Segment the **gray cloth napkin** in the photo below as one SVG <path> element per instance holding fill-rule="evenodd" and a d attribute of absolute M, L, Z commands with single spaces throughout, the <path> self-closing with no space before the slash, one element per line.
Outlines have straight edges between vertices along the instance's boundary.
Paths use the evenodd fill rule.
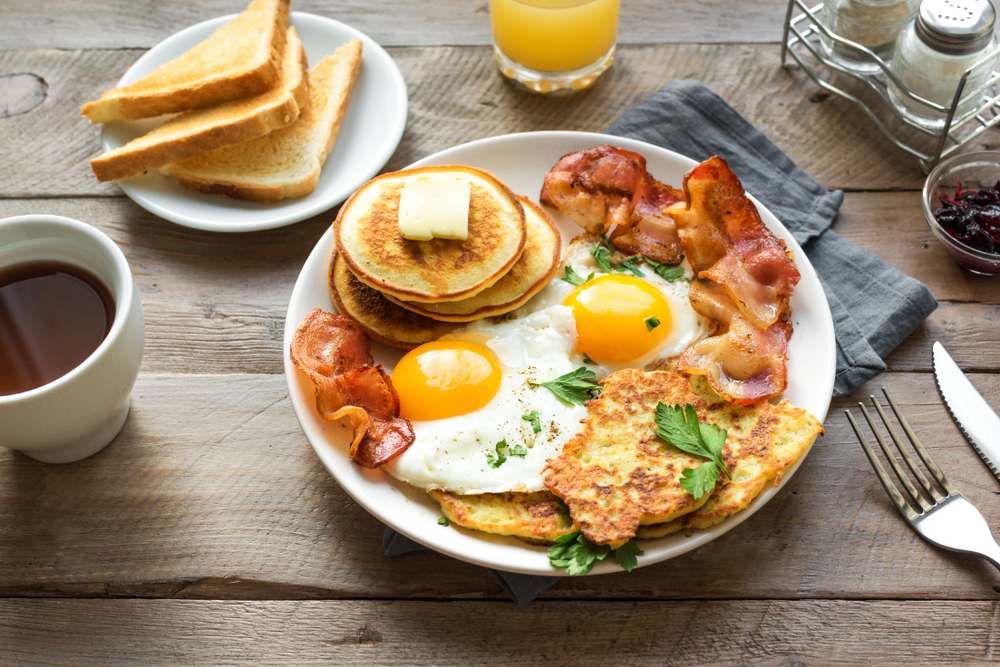
<path fill-rule="evenodd" d="M 883 358 L 899 345 L 938 305 L 934 298 L 923 284 L 905 275 L 828 229 L 844 198 L 843 191 L 830 192 L 794 164 L 783 152 L 728 104 L 699 81 L 673 80 L 628 112 L 609 128 L 608 134 L 642 140 L 700 161 L 719 154 L 739 176 L 746 190 L 758 198 L 791 232 L 820 276 L 832 312 L 837 343 L 837 370 L 833 395 L 843 395 L 887 369 Z M 532 576 L 490 570 L 510 597 L 523 606 L 558 581 L 559 577 Z M 387 556 L 394 556 L 424 547 L 387 528 L 382 542 Z"/>

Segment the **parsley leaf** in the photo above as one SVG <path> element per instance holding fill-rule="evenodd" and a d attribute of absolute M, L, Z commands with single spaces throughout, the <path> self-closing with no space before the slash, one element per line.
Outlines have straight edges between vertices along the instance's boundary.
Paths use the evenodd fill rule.
<path fill-rule="evenodd" d="M 683 267 L 680 263 L 672 264 L 658 262 L 647 257 L 643 257 L 644 261 L 653 269 L 655 273 L 668 282 L 673 282 L 684 278 L 685 272 Z"/>
<path fill-rule="evenodd" d="M 440 517 L 437 522 L 439 525 L 444 526 L 448 526 L 449 524 L 449 520 L 445 517 Z"/>
<path fill-rule="evenodd" d="M 568 505 L 560 498 L 554 495 L 555 504 L 559 507 L 560 511 L 560 516 L 572 522 L 572 519 Z"/>
<path fill-rule="evenodd" d="M 611 253 L 606 246 L 601 243 L 597 243 L 591 250 L 590 253 L 594 258 L 598 265 L 604 273 L 612 274 L 612 268 L 610 262 Z"/>
<path fill-rule="evenodd" d="M 486 454 L 487 463 L 494 468 L 499 468 L 502 464 L 506 462 L 507 458 L 500 450 L 508 448 L 505 438 L 496 444 L 496 454 L 490 453 Z"/>
<path fill-rule="evenodd" d="M 509 448 L 508 451 L 508 455 L 514 457 L 518 457 L 524 459 L 527 453 L 527 449 L 521 445 L 516 445 Z"/>
<path fill-rule="evenodd" d="M 561 279 L 578 287 L 592 278 L 594 274 L 592 272 L 586 279 L 579 274 L 568 264 L 565 268 L 565 277 Z"/>
<path fill-rule="evenodd" d="M 582 532 L 578 531 L 556 538 L 556 544 L 550 547 L 548 556 L 551 564 L 557 568 L 566 569 L 568 575 L 587 574 L 599 560 L 603 560 L 611 551 L 607 545 L 601 546 L 595 544 L 586 539 Z"/>
<path fill-rule="evenodd" d="M 597 362 L 593 361 L 585 352 L 581 352 L 582 359 L 585 364 L 593 365 L 597 365 Z"/>
<path fill-rule="evenodd" d="M 616 562 L 626 571 L 631 572 L 637 564 L 637 556 L 644 553 L 631 538 L 627 542 L 613 552 Z"/>
<path fill-rule="evenodd" d="M 643 553 L 631 539 L 618 549 L 613 551 L 606 545 L 597 545 L 585 538 L 582 532 L 578 531 L 556 538 L 556 544 L 549 548 L 549 560 L 554 567 L 565 569 L 569 575 L 587 574 L 598 561 L 604 560 L 610 553 L 614 554 L 615 561 L 627 571 L 631 571 L 637 564 L 637 556 Z"/>
<path fill-rule="evenodd" d="M 630 271 L 635 277 L 644 278 L 645 274 L 634 264 L 641 258 L 638 256 L 634 256 L 625 260 L 615 267 L 615 270 L 621 272 Z"/>
<path fill-rule="evenodd" d="M 534 433 L 539 433 L 542 429 L 541 425 L 538 411 L 532 411 L 529 413 L 523 414 L 522 419 L 531 423 Z"/>
<path fill-rule="evenodd" d="M 559 398 L 567 403 L 575 405 L 582 405 L 585 401 L 590 399 L 594 390 L 600 390 L 595 380 L 596 374 L 591 370 L 584 367 L 580 367 L 551 381 L 539 383 L 527 382 L 531 386 L 542 386 L 547 388 Z"/>
<path fill-rule="evenodd" d="M 654 315 L 645 320 L 645 324 L 648 331 L 652 331 L 653 329 L 657 327 L 661 324 L 659 320 Z"/>
<path fill-rule="evenodd" d="M 687 468 L 682 472 L 681 486 L 693 496 L 699 498 L 712 488 L 719 477 L 719 471 L 724 472 L 731 480 L 731 475 L 722 460 L 722 454 L 727 432 L 714 425 L 699 422 L 695 408 L 689 403 L 683 408 L 679 405 L 668 406 L 661 402 L 656 407 L 654 421 L 657 427 L 655 432 L 658 437 L 687 453 L 709 459 L 709 462 L 695 469 Z"/>

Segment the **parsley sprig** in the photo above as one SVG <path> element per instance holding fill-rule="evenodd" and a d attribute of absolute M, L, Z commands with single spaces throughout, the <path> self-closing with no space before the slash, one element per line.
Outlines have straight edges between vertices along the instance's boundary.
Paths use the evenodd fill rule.
<path fill-rule="evenodd" d="M 555 567 L 566 570 L 569 575 L 585 574 L 589 572 L 597 562 L 605 559 L 610 553 L 614 554 L 615 561 L 624 569 L 629 572 L 637 565 L 637 556 L 643 553 L 631 538 L 624 545 L 613 551 L 606 545 L 597 545 L 585 538 L 581 530 L 556 538 L 556 544 L 550 547 L 548 556 L 551 564 Z"/>
<path fill-rule="evenodd" d="M 681 486 L 696 498 L 700 498 L 707 492 L 714 488 L 720 477 L 720 469 L 730 480 L 732 478 L 722 459 L 722 453 L 728 431 L 711 424 L 699 422 L 694 406 L 689 403 L 684 407 L 678 405 L 668 406 L 660 401 L 655 410 L 654 421 L 657 427 L 656 435 L 684 452 L 709 459 L 709 461 L 696 468 L 687 468 L 682 471 Z"/>
<path fill-rule="evenodd" d="M 550 381 L 541 383 L 527 382 L 531 386 L 541 386 L 548 389 L 559 398 L 567 403 L 574 405 L 581 405 L 593 397 L 593 392 L 601 390 L 595 381 L 596 376 L 595 372 L 585 367 L 581 367 Z"/>

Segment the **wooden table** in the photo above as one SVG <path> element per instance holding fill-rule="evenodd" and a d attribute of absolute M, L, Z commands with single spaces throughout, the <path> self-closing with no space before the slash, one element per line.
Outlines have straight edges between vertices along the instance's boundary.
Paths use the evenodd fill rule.
<path fill-rule="evenodd" d="M 994 404 L 1000 404 L 999 282 L 960 271 L 934 239 L 922 219 L 919 192 L 924 177 L 913 159 L 890 145 L 858 110 L 779 65 L 784 0 L 748 3 L 719 0 L 624 0 L 616 65 L 592 89 L 570 97 L 546 98 L 520 91 L 500 78 L 492 61 L 486 1 L 423 0 L 417 3 L 296 1 L 292 9 L 328 16 L 355 26 L 386 47 L 401 69 L 411 96 L 407 129 L 386 170 L 470 140 L 517 131 L 558 129 L 600 131 L 671 78 L 697 78 L 719 93 L 826 187 L 848 192 L 834 230 L 929 286 L 942 305 L 888 360 L 890 372 L 832 404 L 825 431 L 794 478 L 765 508 L 724 537 L 681 557 L 633 572 L 563 580 L 525 609 L 512 604 L 486 570 L 429 551 L 391 559 L 382 556 L 382 525 L 343 492 L 314 455 L 293 414 L 282 373 L 284 316 L 296 273 L 336 211 L 279 230 L 237 235 L 198 232 L 158 219 L 92 175 L 87 160 L 100 152 L 98 131 L 78 115 L 79 106 L 109 88 L 144 51 L 185 26 L 242 9 L 241 0 L 162 3 L 158 0 L 5 0 L 0 41 L 0 218 L 33 212 L 64 215 L 92 223 L 116 240 L 131 264 L 146 312 L 146 350 L 127 425 L 108 449 L 76 465 L 49 465 L 0 449 L 0 665 L 506 664 L 988 664 L 1000 660 L 1000 576 L 987 562 L 933 548 L 920 540 L 892 509 L 848 427 L 842 411 L 884 384 L 892 389 L 941 466 L 995 526 L 1000 520 L 1000 486 L 964 441 L 939 400 L 930 371 L 930 344 L 940 339 Z M 995 130 L 977 143 L 996 149 Z"/>

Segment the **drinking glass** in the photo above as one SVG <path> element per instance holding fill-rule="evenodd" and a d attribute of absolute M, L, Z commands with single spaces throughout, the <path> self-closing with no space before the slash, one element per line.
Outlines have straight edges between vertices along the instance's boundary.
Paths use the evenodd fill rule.
<path fill-rule="evenodd" d="M 537 92 L 571 91 L 586 88 L 611 66 L 614 57 L 620 0 L 490 0 L 495 58 L 502 74 Z"/>

